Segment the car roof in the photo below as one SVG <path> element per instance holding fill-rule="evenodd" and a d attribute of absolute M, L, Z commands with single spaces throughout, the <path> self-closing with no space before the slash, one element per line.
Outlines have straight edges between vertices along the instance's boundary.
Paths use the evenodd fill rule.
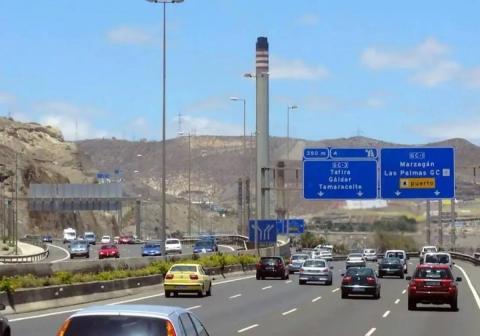
<path fill-rule="evenodd" d="M 196 264 L 192 263 L 188 264 L 184 263 L 178 263 L 173 265 L 170 267 L 177 266 L 201 266 L 200 264 Z"/>
<path fill-rule="evenodd" d="M 173 314 L 179 314 L 185 312 L 184 308 L 173 306 L 149 305 L 104 305 L 100 306 L 92 306 L 81 310 L 73 314 L 72 317 L 80 316 L 95 315 L 113 315 L 117 314 L 132 315 L 145 315 L 149 316 L 162 318 L 166 318 Z"/>
<path fill-rule="evenodd" d="M 449 269 L 449 265 L 445 264 L 432 264 L 426 263 L 428 264 L 421 264 L 417 265 L 417 269 L 430 268 L 442 268 Z"/>

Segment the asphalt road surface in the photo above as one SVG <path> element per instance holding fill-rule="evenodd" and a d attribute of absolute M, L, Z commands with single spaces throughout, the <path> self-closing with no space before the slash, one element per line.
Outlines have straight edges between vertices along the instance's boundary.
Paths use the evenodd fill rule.
<path fill-rule="evenodd" d="M 344 262 L 334 262 L 334 281 L 332 286 L 316 285 L 299 286 L 297 275 L 290 276 L 290 280 L 255 280 L 254 274 L 215 280 L 211 297 L 198 298 L 194 296 L 183 296 L 176 298 L 165 298 L 160 286 L 154 291 L 150 290 L 141 295 L 121 299 L 94 303 L 99 304 L 133 303 L 140 304 L 173 305 L 188 308 L 197 314 L 204 323 L 211 335 L 340 335 L 371 336 L 382 335 L 403 336 L 407 335 L 424 336 L 449 336 L 453 335 L 478 336 L 480 328 L 480 302 L 477 302 L 465 278 L 459 285 L 459 312 L 451 312 L 448 306 L 422 306 L 416 311 L 407 311 L 407 281 L 395 278 L 384 278 L 380 280 L 382 285 L 381 299 L 359 298 L 341 299 L 339 287 Z M 9 316 L 14 335 L 31 336 L 41 336 L 54 335 L 61 323 L 75 310 L 82 307 L 77 306 L 20 315 Z M 457 262 L 462 269 L 466 269 L 471 265 L 461 262 Z M 455 267 L 455 275 L 465 277 L 459 269 Z M 415 261 L 409 267 L 410 272 L 415 268 Z"/>

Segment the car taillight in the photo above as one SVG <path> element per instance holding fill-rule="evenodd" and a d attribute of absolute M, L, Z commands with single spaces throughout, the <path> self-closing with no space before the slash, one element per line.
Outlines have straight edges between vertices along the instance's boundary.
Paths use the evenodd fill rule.
<path fill-rule="evenodd" d="M 198 280 L 199 278 L 197 274 L 190 274 L 190 279 L 193 280 Z"/>
<path fill-rule="evenodd" d="M 342 284 L 351 284 L 352 282 L 352 277 L 350 276 L 345 276 L 342 280 Z"/>
<path fill-rule="evenodd" d="M 261 269 L 261 263 L 257 263 L 256 266 L 257 269 Z"/>
<path fill-rule="evenodd" d="M 170 280 L 174 278 L 174 275 L 172 274 L 167 274 L 166 277 L 166 279 Z"/>
<path fill-rule="evenodd" d="M 64 336 L 72 320 L 68 319 L 64 321 L 57 333 L 56 336 Z"/>
<path fill-rule="evenodd" d="M 173 324 L 169 321 L 167 321 L 166 326 L 166 332 L 167 330 L 166 336 L 176 336 L 176 334 Z"/>
<path fill-rule="evenodd" d="M 367 278 L 366 276 L 367 284 L 372 285 L 376 284 L 376 281 L 374 277 L 372 277 L 368 276 Z"/>

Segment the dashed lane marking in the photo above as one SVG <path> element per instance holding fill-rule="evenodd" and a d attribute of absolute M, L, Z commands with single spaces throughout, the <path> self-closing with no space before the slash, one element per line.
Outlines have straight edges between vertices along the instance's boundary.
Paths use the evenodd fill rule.
<path fill-rule="evenodd" d="M 232 299 L 242 296 L 242 294 L 235 294 L 237 295 L 230 296 L 229 299 Z"/>
<path fill-rule="evenodd" d="M 333 289 L 332 292 L 333 293 L 334 293 L 340 290 L 340 288 L 335 288 L 337 289 Z"/>
<path fill-rule="evenodd" d="M 251 329 L 255 328 L 259 326 L 258 324 L 254 324 L 252 325 L 251 325 L 245 328 L 241 329 L 236 332 L 241 333 L 242 333 Z"/>
<path fill-rule="evenodd" d="M 272 288 L 271 284 L 270 286 L 263 287 L 262 290 L 266 290 Z"/>
<path fill-rule="evenodd" d="M 400 301 L 400 299 L 396 299 L 396 302 L 395 300 L 394 304 L 398 304 Z"/>
<path fill-rule="evenodd" d="M 406 293 L 406 289 L 405 288 L 402 292 L 402 294 L 405 294 Z"/>
<path fill-rule="evenodd" d="M 372 328 L 364 335 L 367 336 L 371 336 L 376 330 L 376 328 Z"/>
<path fill-rule="evenodd" d="M 315 302 L 321 299 L 323 297 L 320 296 L 315 298 L 311 301 L 314 302 Z"/>
<path fill-rule="evenodd" d="M 285 283 L 287 284 L 292 283 L 292 280 L 287 280 Z"/>
<path fill-rule="evenodd" d="M 294 308 L 290 310 L 282 313 L 283 316 L 285 316 L 294 312 L 297 311 L 297 308 Z"/>
<path fill-rule="evenodd" d="M 192 310 L 197 309 L 203 307 L 200 305 L 196 305 L 198 306 L 194 306 L 187 308 L 185 309 L 187 310 Z"/>
<path fill-rule="evenodd" d="M 383 314 L 382 318 L 386 318 L 390 313 L 390 311 L 388 310 Z"/>

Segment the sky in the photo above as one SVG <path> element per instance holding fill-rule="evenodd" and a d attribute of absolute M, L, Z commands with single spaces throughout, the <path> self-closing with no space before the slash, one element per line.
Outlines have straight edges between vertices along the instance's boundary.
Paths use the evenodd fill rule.
<path fill-rule="evenodd" d="M 186 0 L 182 3 L 167 4 L 167 138 L 178 136 L 180 118 L 182 132 L 200 135 L 243 135 L 243 107 L 241 102 L 228 100 L 232 95 L 246 99 L 247 135 L 255 131 L 255 81 L 242 75 L 255 69 L 255 41 L 260 35 L 268 38 L 270 49 L 270 135 L 286 136 L 287 106 L 294 104 L 299 108 L 290 112 L 290 133 L 292 137 L 313 140 L 350 137 L 359 135 L 402 144 L 419 144 L 458 137 L 480 144 L 480 20 L 480 1 L 406 1 L 234 0 Z M 107 137 L 156 140 L 161 139 L 162 85 L 162 5 L 140 0 L 52 0 L 32 1 L 0 0 L 0 115 L 12 117 L 17 120 L 51 125 L 61 129 L 67 140 Z"/>

